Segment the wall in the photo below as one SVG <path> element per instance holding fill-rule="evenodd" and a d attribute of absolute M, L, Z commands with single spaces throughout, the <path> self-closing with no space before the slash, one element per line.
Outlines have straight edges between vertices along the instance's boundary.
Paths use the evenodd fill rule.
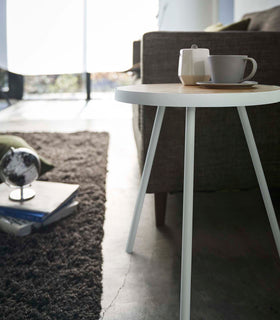
<path fill-rule="evenodd" d="M 219 0 L 219 13 L 218 17 L 219 22 L 220 22 L 225 25 L 230 24 L 233 22 L 234 16 L 234 0 Z"/>
<path fill-rule="evenodd" d="M 280 5 L 280 0 L 159 0 L 159 11 L 158 20 L 159 30 L 170 31 L 196 31 L 205 29 L 208 26 L 219 21 L 225 25 L 240 20 L 245 13 L 264 10 L 275 6 Z"/>
<path fill-rule="evenodd" d="M 234 20 L 236 21 L 240 20 L 245 13 L 248 13 L 257 11 L 261 11 L 275 6 L 280 5 L 280 0 L 235 0 L 234 7 Z"/>
<path fill-rule="evenodd" d="M 158 20 L 159 30 L 168 31 L 197 31 L 205 29 L 208 26 L 218 21 L 218 0 L 159 0 L 159 15 Z"/>

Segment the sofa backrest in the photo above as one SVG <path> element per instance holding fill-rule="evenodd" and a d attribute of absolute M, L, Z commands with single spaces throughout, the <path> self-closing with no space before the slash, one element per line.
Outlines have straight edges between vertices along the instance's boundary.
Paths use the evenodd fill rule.
<path fill-rule="evenodd" d="M 280 6 L 277 6 L 270 9 L 263 11 L 256 12 L 245 14 L 242 19 L 246 19 L 250 18 L 251 20 L 248 27 L 248 31 L 280 31 Z"/>

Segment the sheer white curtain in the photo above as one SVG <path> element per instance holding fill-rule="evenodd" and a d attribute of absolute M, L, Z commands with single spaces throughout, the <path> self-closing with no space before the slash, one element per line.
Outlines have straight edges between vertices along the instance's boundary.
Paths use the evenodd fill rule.
<path fill-rule="evenodd" d="M 46 74 L 73 73 L 78 73 L 83 71 L 83 7 L 80 0 L 6 0 L 6 36 L 7 66 L 8 70 L 16 73 L 33 75 Z"/>
<path fill-rule="evenodd" d="M 102 0 L 98 1 L 94 0 L 88 0 L 88 16 L 87 21 L 88 29 L 87 38 L 88 48 L 87 46 L 88 69 L 92 72 L 96 70 L 99 71 L 118 71 L 126 69 L 130 67 L 132 62 L 132 42 L 141 38 L 142 34 L 149 31 L 154 31 L 158 29 L 156 16 L 158 9 L 158 0 Z"/>
<path fill-rule="evenodd" d="M 130 67 L 132 59 L 132 41 L 140 38 L 144 32 L 157 30 L 157 24 L 156 17 L 158 4 L 158 0 L 18 0 L 0 0 L 0 67 L 19 74 L 29 75 L 74 73 L 108 71 L 120 71 Z"/>

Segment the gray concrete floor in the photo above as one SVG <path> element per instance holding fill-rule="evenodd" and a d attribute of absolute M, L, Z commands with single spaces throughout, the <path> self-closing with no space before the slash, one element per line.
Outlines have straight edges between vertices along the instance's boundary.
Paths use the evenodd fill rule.
<path fill-rule="evenodd" d="M 103 269 L 103 284 L 104 288 L 101 319 L 108 320 L 134 320 L 179 319 L 180 263 L 182 194 L 169 195 L 167 207 L 166 227 L 155 229 L 153 196 L 146 195 L 133 255 L 128 255 L 125 251 L 125 247 L 139 182 L 139 171 L 131 121 L 131 106 L 115 102 L 111 93 L 100 99 L 94 99 L 87 104 L 83 101 L 21 101 L 0 112 L 0 131 L 52 131 L 69 132 L 81 130 L 106 131 L 110 133 L 108 161 L 106 216 L 104 228 L 105 232 L 103 247 L 104 262 Z M 275 320 L 280 318 L 280 301 L 279 297 L 280 281 L 280 266 L 261 198 L 258 189 L 244 192 L 220 192 L 195 194 L 194 209 L 194 226 L 192 294 L 192 320 L 208 319 L 213 320 L 261 319 Z"/>

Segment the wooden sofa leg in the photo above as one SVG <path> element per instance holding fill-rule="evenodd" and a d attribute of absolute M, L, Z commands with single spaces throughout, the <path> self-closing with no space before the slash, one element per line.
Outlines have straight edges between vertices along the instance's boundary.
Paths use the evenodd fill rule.
<path fill-rule="evenodd" d="M 167 199 L 167 193 L 163 192 L 159 193 L 155 193 L 154 195 L 155 205 L 155 215 L 156 227 L 159 227 L 164 225 L 165 223 L 166 205 Z"/>

